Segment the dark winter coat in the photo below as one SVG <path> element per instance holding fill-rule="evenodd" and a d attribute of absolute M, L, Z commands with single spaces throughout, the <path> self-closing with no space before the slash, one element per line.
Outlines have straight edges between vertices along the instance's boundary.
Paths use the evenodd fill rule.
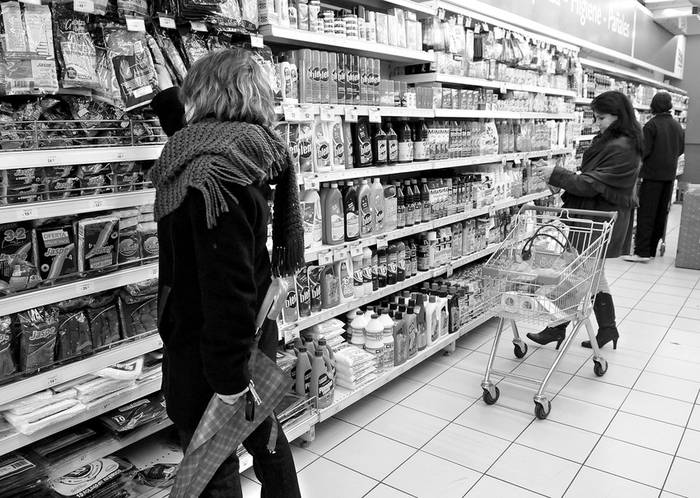
<path fill-rule="evenodd" d="M 635 190 L 641 160 L 630 139 L 626 137 L 609 138 L 599 135 L 584 154 L 580 172 L 575 173 L 560 167 L 555 168 L 548 183 L 566 190 L 562 195 L 565 208 L 604 211 L 616 211 L 618 216 L 614 226 L 606 257 L 611 258 L 619 257 L 622 253 L 625 240 L 632 213 L 637 204 Z"/>
<path fill-rule="evenodd" d="M 158 222 L 158 231 L 160 247 L 159 270 L 159 331 L 164 343 L 163 386 L 169 416 L 179 429 L 194 431 L 213 393 L 234 394 L 243 391 L 249 383 L 247 364 L 254 333 L 254 320 L 271 281 L 271 267 L 267 244 L 269 185 L 243 187 L 231 184 L 230 189 L 238 204 L 229 202 L 229 211 L 220 216 L 215 227 L 207 229 L 205 201 L 200 191 L 191 189 L 179 207 Z M 160 93 L 151 104 L 169 136 L 183 127 L 183 111 L 175 88 Z M 261 337 L 260 346 L 271 358 L 275 358 L 277 332 L 274 322 L 268 322 L 268 328 Z"/>
<path fill-rule="evenodd" d="M 643 163 L 640 175 L 641 179 L 659 181 L 671 181 L 675 180 L 678 162 L 678 158 L 684 151 L 685 134 L 683 129 L 670 113 L 662 113 L 656 115 L 644 125 L 644 152 Z"/>

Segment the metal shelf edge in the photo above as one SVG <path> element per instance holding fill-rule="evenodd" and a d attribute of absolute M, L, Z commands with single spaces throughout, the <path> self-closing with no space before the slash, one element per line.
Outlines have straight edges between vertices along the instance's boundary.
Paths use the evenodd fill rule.
<path fill-rule="evenodd" d="M 34 167 L 44 167 L 88 164 L 104 162 L 145 161 L 159 159 L 163 144 L 150 145 L 72 148 L 56 149 L 4 151 L 0 152 L 0 170 Z"/>

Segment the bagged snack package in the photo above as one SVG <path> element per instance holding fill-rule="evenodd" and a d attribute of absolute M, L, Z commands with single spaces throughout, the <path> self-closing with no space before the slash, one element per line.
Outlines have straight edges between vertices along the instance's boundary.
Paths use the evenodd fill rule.
<path fill-rule="evenodd" d="M 121 163 L 111 163 L 112 172 L 112 184 L 116 192 L 128 192 L 142 189 L 144 181 L 144 174 L 140 163 L 130 162 L 125 162 Z"/>
<path fill-rule="evenodd" d="M 146 105 L 152 100 L 158 89 L 157 77 L 154 66 L 144 33 L 128 31 L 121 29 L 107 29 L 105 33 L 105 41 L 108 51 L 108 56 L 112 64 L 124 105 L 127 111 Z"/>
<path fill-rule="evenodd" d="M 138 235 L 141 241 L 141 255 L 144 262 L 154 262 L 152 261 L 159 256 L 159 246 L 157 230 L 157 224 L 154 222 L 146 222 L 144 223 L 139 223 L 137 226 Z"/>
<path fill-rule="evenodd" d="M 12 324 L 11 316 L 0 317 L 0 382 L 9 377 L 17 371 L 17 368 L 15 360 L 15 352 L 13 347 Z"/>
<path fill-rule="evenodd" d="M 56 225 L 49 224 L 35 228 L 32 232 L 34 255 L 34 260 L 42 280 L 50 282 L 75 274 L 77 269 L 75 234 L 72 224 Z"/>
<path fill-rule="evenodd" d="M 117 0 L 117 5 L 118 13 L 120 17 L 124 17 L 128 15 L 135 16 L 145 17 L 149 14 L 148 9 L 148 3 L 144 0 Z"/>
<path fill-rule="evenodd" d="M 95 372 L 95 375 L 102 378 L 117 380 L 135 381 L 141 376 L 143 368 L 144 361 L 143 357 L 139 357 L 130 360 L 124 361 Z"/>
<path fill-rule="evenodd" d="M 100 349 L 120 340 L 121 339 L 119 319 L 119 315 L 114 294 L 110 292 L 106 293 L 92 295 L 89 307 L 86 312 L 90 326 L 92 341 L 94 349 Z"/>
<path fill-rule="evenodd" d="M 169 66 L 176 77 L 176 81 L 179 85 L 184 81 L 187 71 L 186 65 L 172 40 L 167 35 L 156 28 L 155 29 L 155 41 L 162 53 L 168 66 Z"/>
<path fill-rule="evenodd" d="M 201 58 L 208 54 L 208 49 L 204 40 L 201 35 L 194 33 L 181 34 L 182 44 L 182 48 L 187 60 L 188 67 Z"/>
<path fill-rule="evenodd" d="M 300 127 L 299 123 L 289 123 L 288 133 L 287 137 L 288 139 L 288 145 L 290 152 L 293 166 L 297 175 L 300 173 L 300 148 L 299 139 Z"/>
<path fill-rule="evenodd" d="M 43 192 L 42 196 L 44 200 L 51 200 L 64 199 L 80 195 L 80 180 L 77 174 L 77 168 L 73 166 L 59 166 L 42 168 L 41 169 Z"/>
<path fill-rule="evenodd" d="M 89 323 L 86 314 L 81 310 L 77 311 L 59 312 L 58 319 L 58 334 L 56 348 L 56 361 L 63 361 L 68 359 L 85 355 L 92 351 L 92 340 Z"/>
<path fill-rule="evenodd" d="M 24 290 L 33 287 L 39 283 L 40 279 L 35 266 L 28 260 L 32 254 L 31 225 L 27 223 L 13 223 L 0 225 L 0 293 L 5 293 Z"/>
<path fill-rule="evenodd" d="M 58 313 L 56 309 L 45 307 L 40 307 L 24 311 L 15 315 L 15 325 L 18 329 L 19 339 L 19 362 L 20 370 L 24 372 L 31 372 L 50 365 L 54 362 L 54 354 L 57 335 Z"/>
<path fill-rule="evenodd" d="M 130 403 L 99 417 L 99 421 L 111 431 L 117 434 L 132 430 L 153 421 L 162 419 L 166 417 L 164 394 L 158 393 L 151 396 Z"/>
<path fill-rule="evenodd" d="M 0 205 L 33 202 L 39 201 L 39 194 L 42 190 L 41 171 L 39 168 L 20 168 L 18 169 L 4 170 L 0 172 Z"/>
<path fill-rule="evenodd" d="M 117 263 L 119 232 L 119 218 L 115 216 L 104 216 L 99 218 L 87 219 L 78 221 L 77 225 L 78 269 L 79 273 L 98 271 L 113 268 Z"/>
<path fill-rule="evenodd" d="M 129 285 L 125 287 L 120 291 L 119 300 L 119 306 L 123 329 L 125 337 L 132 337 L 155 332 L 157 329 L 158 309 L 157 288 L 157 280 L 150 280 L 139 284 Z"/>
<path fill-rule="evenodd" d="M 137 209 L 132 209 L 112 213 L 119 218 L 119 233 L 117 262 L 119 266 L 125 265 L 129 266 L 141 260 L 141 243 L 140 232 L 137 230 L 139 213 Z"/>
<path fill-rule="evenodd" d="M 111 180 L 112 178 L 112 170 L 110 164 L 93 164 L 91 165 L 82 165 L 78 167 L 78 177 L 80 180 L 81 195 L 88 195 L 108 193 L 113 192 Z"/>
<path fill-rule="evenodd" d="M 96 47 L 96 74 L 98 82 L 98 86 L 93 89 L 92 99 L 109 104 L 122 109 L 124 105 L 114 71 L 114 69 L 109 58 L 107 49 L 102 47 Z"/>
<path fill-rule="evenodd" d="M 71 5 L 63 3 L 53 3 L 52 5 L 58 63 L 60 68 L 61 84 L 62 88 L 81 88 L 94 89 L 99 87 L 96 69 L 97 65 L 96 49 L 92 38 L 87 29 L 88 15 L 74 11 Z"/>

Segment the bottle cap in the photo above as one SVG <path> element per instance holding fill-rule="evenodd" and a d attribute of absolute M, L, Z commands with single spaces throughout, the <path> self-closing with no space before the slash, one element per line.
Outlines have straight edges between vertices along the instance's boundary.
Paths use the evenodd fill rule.
<path fill-rule="evenodd" d="M 376 320 L 377 318 L 378 320 L 379 316 L 377 313 L 373 313 L 371 316 L 371 318 Z"/>

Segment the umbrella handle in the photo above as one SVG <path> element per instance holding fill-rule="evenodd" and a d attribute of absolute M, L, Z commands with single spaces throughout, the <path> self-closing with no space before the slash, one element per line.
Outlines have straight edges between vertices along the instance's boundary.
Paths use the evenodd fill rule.
<path fill-rule="evenodd" d="M 266 294 L 256 319 L 256 332 L 259 334 L 263 326 L 265 319 L 276 320 L 280 313 L 283 307 L 285 298 L 288 290 L 288 283 L 284 280 L 278 278 L 274 278 Z"/>

